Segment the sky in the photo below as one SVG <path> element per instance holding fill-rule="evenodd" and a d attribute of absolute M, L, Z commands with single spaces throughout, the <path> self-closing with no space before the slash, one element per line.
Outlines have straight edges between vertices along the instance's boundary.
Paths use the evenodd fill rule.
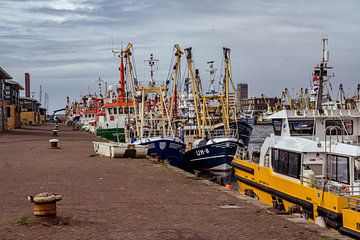
<path fill-rule="evenodd" d="M 159 67 L 156 77 L 158 81 L 166 81 L 171 62 L 174 44 L 178 43 L 183 48 L 192 47 L 195 68 L 199 68 L 204 88 L 208 87 L 207 61 L 213 60 L 217 69 L 217 79 L 220 79 L 222 64 L 222 47 L 229 47 L 231 51 L 232 75 L 235 83 L 249 83 L 249 96 L 280 96 L 284 88 L 288 88 L 292 95 L 302 87 L 309 87 L 310 78 L 313 67 L 321 60 L 321 38 L 329 38 L 330 65 L 334 67 L 332 83 L 335 98 L 339 83 L 343 83 L 346 94 L 350 95 L 354 94 L 359 78 L 360 56 L 359 52 L 360 36 L 360 1 L 356 0 L 299 0 L 295 1 L 277 0 L 226 0 L 222 1 L 208 0 L 181 0 L 176 1 L 166 0 L 34 0 L 0 0 L 0 65 L 17 81 L 24 85 L 24 73 L 29 72 L 31 76 L 31 87 L 35 97 L 39 99 L 39 86 L 49 95 L 49 111 L 65 107 L 67 95 L 73 101 L 90 92 L 98 91 L 98 77 L 110 84 L 117 85 L 119 73 L 118 69 L 119 59 L 112 52 L 131 42 L 134 46 L 134 56 L 138 78 L 142 81 L 148 78 L 148 69 L 144 61 L 152 52 L 159 61 Z M 185 76 L 186 63 L 184 56 L 180 71 Z"/>

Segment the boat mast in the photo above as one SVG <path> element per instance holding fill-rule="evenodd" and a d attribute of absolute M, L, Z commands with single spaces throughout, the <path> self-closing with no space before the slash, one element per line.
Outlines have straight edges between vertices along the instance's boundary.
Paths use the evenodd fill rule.
<path fill-rule="evenodd" d="M 225 109 L 224 114 L 225 112 L 224 121 L 224 128 L 226 133 L 229 128 L 229 77 L 230 73 L 229 71 L 230 53 L 230 49 L 225 47 L 223 47 L 223 51 L 225 64 L 225 71 L 224 84 L 225 90 L 224 88 L 225 98 Z"/>
<path fill-rule="evenodd" d="M 176 119 L 177 115 L 178 108 L 177 103 L 177 82 L 179 74 L 180 65 L 181 61 L 181 56 L 183 53 L 181 50 L 180 46 L 177 44 L 175 44 L 174 47 L 176 51 L 175 54 L 176 59 L 175 62 L 173 69 L 173 76 L 172 74 L 173 85 L 172 94 L 170 98 L 170 107 L 169 116 L 171 122 L 173 115 Z"/>
<path fill-rule="evenodd" d="M 207 64 L 209 65 L 209 69 L 207 70 L 210 74 L 210 83 L 209 90 L 208 94 L 215 94 L 217 93 L 215 89 L 214 82 L 215 84 L 215 73 L 217 70 L 214 66 L 215 61 L 208 61 Z"/>
<path fill-rule="evenodd" d="M 119 87 L 117 92 L 118 96 L 118 101 L 123 102 L 125 102 L 125 78 L 124 61 L 123 63 L 124 56 L 124 52 L 121 46 L 121 52 L 112 50 L 113 54 L 114 52 L 114 57 L 117 53 L 119 55 L 116 55 L 120 58 L 119 69 L 120 76 L 119 77 Z M 100 77 L 99 80 L 100 82 Z"/>
<path fill-rule="evenodd" d="M 125 102 L 125 76 L 123 59 L 124 57 L 122 53 L 120 55 L 120 69 L 119 67 L 120 73 L 120 85 L 119 89 L 118 98 L 120 102 Z"/>
<path fill-rule="evenodd" d="M 192 85 L 192 91 L 195 109 L 196 117 L 196 121 L 198 132 L 198 137 L 202 138 L 202 134 L 200 122 L 200 118 L 199 109 L 200 105 L 199 94 L 197 91 L 197 86 L 193 71 L 192 60 L 192 48 L 190 47 L 185 49 L 184 50 L 186 55 L 188 67 L 189 74 Z"/>
<path fill-rule="evenodd" d="M 134 111 L 135 119 L 134 118 L 135 128 L 135 135 L 138 136 L 138 119 L 136 106 L 135 89 L 134 79 L 132 71 L 131 57 L 132 53 L 131 52 L 131 48 L 133 48 L 133 45 L 130 43 L 129 42 L 125 50 L 121 51 L 121 55 L 126 59 L 127 67 L 129 73 L 130 81 L 130 85 L 132 98 L 132 102 Z M 128 107 L 128 105 L 125 106 Z"/>
<path fill-rule="evenodd" d="M 165 126 L 166 122 L 165 119 L 165 115 L 169 126 L 169 130 L 170 130 L 172 136 L 174 136 L 174 132 L 172 128 L 171 122 L 169 116 L 165 103 L 164 93 L 167 91 L 167 87 L 164 83 L 159 87 L 155 85 L 154 75 L 155 71 L 154 69 L 155 63 L 157 60 L 153 58 L 153 54 L 150 54 L 150 59 L 145 61 L 146 63 L 147 61 L 150 68 L 150 81 L 149 86 L 142 86 L 142 84 L 139 84 L 136 90 L 141 92 L 141 111 L 140 115 L 141 119 L 140 126 L 140 138 L 144 137 L 143 136 L 143 133 L 145 121 L 145 100 L 146 96 L 150 93 L 156 94 L 159 96 L 160 104 L 161 119 L 162 127 L 162 133 L 164 137 L 166 134 L 166 130 Z"/>
<path fill-rule="evenodd" d="M 329 58 L 329 52 L 330 51 L 326 50 L 326 46 L 328 43 L 328 39 L 323 37 L 322 42 L 323 49 L 322 54 L 322 60 L 321 65 L 314 68 L 318 70 L 319 78 L 319 87 L 317 95 L 317 100 L 316 109 L 322 112 L 323 91 L 324 83 L 324 77 L 327 76 L 327 70 L 331 68 L 332 67 L 328 67 L 327 65 Z"/>

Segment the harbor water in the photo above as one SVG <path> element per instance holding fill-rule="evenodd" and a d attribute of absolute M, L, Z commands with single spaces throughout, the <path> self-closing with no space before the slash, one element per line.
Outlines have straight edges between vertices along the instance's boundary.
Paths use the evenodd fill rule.
<path fill-rule="evenodd" d="M 268 137 L 272 132 L 273 134 L 273 129 L 272 125 L 254 125 L 253 127 L 253 131 L 250 140 L 249 145 L 249 149 L 253 151 L 254 152 L 260 152 L 261 145 L 262 145 L 266 137 Z"/>

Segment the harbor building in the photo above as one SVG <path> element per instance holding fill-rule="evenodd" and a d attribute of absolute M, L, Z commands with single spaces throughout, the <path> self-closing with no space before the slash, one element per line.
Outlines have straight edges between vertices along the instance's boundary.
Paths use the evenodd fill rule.
<path fill-rule="evenodd" d="M 24 89 L 22 85 L 16 81 L 10 79 L 6 79 L 8 80 L 5 80 L 4 89 L 4 96 L 6 108 L 5 110 L 6 116 L 6 128 L 9 129 L 13 129 L 20 128 L 21 126 L 21 117 L 20 96 L 20 91 Z"/>
<path fill-rule="evenodd" d="M 7 129 L 20 128 L 21 124 L 20 123 L 20 107 L 19 102 L 20 90 L 24 89 L 21 84 L 13 80 L 13 79 L 4 69 L 0 67 L 0 133 Z"/>
<path fill-rule="evenodd" d="M 0 67 L 0 132 L 2 132 L 5 130 L 6 126 L 6 115 L 5 110 L 6 112 L 5 97 L 5 81 L 7 80 L 11 80 L 12 78 L 4 69 Z"/>
<path fill-rule="evenodd" d="M 269 106 L 272 110 L 278 101 L 278 98 L 274 97 L 251 97 L 249 98 L 245 98 L 240 100 L 240 110 L 243 111 L 250 109 L 251 109 L 258 112 L 263 112 L 268 110 L 268 108 Z"/>
<path fill-rule="evenodd" d="M 36 125 L 40 123 L 41 122 L 40 113 L 40 106 L 41 104 L 35 99 L 26 97 L 22 97 L 20 98 L 21 112 L 21 125 Z"/>
<path fill-rule="evenodd" d="M 29 73 L 25 73 L 25 97 L 20 97 L 21 113 L 21 125 L 36 125 L 40 123 L 42 118 L 46 118 L 45 116 L 41 117 L 41 115 L 45 115 L 46 117 L 46 111 L 40 109 L 41 104 L 35 99 L 30 97 L 30 75 Z"/>
<path fill-rule="evenodd" d="M 40 123 L 42 123 L 46 122 L 47 118 L 47 109 L 42 107 L 39 107 L 40 121 Z"/>

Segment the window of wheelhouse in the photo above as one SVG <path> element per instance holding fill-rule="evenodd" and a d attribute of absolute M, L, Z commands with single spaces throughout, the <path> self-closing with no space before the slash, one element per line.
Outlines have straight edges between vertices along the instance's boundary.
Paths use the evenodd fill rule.
<path fill-rule="evenodd" d="M 282 123 L 282 119 L 273 119 L 272 121 L 274 130 L 274 134 L 278 136 L 282 135 L 281 134 Z"/>
<path fill-rule="evenodd" d="M 349 158 L 347 157 L 338 156 L 334 155 L 330 155 L 328 161 L 328 176 L 331 180 L 343 183 L 349 183 Z"/>
<path fill-rule="evenodd" d="M 117 108 L 114 108 L 114 114 L 117 114 Z"/>
<path fill-rule="evenodd" d="M 355 158 L 354 161 L 354 180 L 356 181 L 360 181 L 360 158 Z"/>
<path fill-rule="evenodd" d="M 290 132 L 291 136 L 296 136 L 313 135 L 314 129 L 314 121 L 312 120 L 289 120 L 289 124 Z"/>
<path fill-rule="evenodd" d="M 129 113 L 129 107 L 125 107 L 124 113 L 127 114 Z"/>
<path fill-rule="evenodd" d="M 301 155 L 302 154 L 293 152 L 277 149 L 272 149 L 271 154 L 271 162 L 272 168 L 275 172 L 289 176 L 295 178 L 300 179 L 301 159 Z"/>
<path fill-rule="evenodd" d="M 113 109 L 112 108 L 108 108 L 108 111 L 111 116 L 113 113 Z"/>
<path fill-rule="evenodd" d="M 343 134 L 347 134 L 352 135 L 353 133 L 353 121 L 350 119 L 346 119 L 342 120 L 326 120 L 325 125 L 326 128 L 330 126 L 336 126 L 340 128 L 336 128 L 332 129 L 331 134 L 332 135 L 334 135 L 339 134 L 337 135 Z M 330 135 L 330 129 L 327 129 L 326 132 L 327 135 Z"/>

